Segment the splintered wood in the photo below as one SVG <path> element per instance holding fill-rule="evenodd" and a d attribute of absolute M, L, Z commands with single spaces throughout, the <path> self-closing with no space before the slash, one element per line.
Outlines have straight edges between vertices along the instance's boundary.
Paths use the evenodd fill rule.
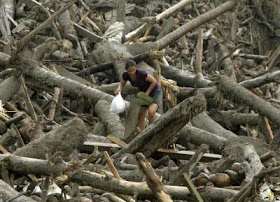
<path fill-rule="evenodd" d="M 29 0 L 2 0 L 0 6 L 0 163 L 1 170 L 0 185 L 0 201 L 132 201 L 169 201 L 262 201 L 268 199 L 275 201 L 279 197 L 280 109 L 279 67 L 280 43 L 279 36 L 280 0 L 268 1 L 245 1 L 153 0 L 94 0 L 47 1 Z M 125 100 L 126 110 L 118 115 L 109 111 L 127 60 L 135 60 L 137 68 L 145 70 L 157 80 L 163 93 L 163 99 L 158 108 L 155 121 L 148 123 L 148 112 L 145 121 L 145 129 L 139 132 L 138 117 L 142 108 L 135 98 L 139 90 L 128 82 L 122 90 L 122 96 Z"/>

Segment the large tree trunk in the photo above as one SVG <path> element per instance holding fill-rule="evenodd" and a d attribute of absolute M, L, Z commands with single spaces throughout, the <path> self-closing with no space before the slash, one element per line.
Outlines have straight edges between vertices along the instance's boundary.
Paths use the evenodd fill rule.
<path fill-rule="evenodd" d="M 15 76 L 10 76 L 2 82 L 1 81 L 0 88 L 0 100 L 5 101 L 9 101 L 18 91 L 20 87 L 20 83 L 18 78 Z"/>
<path fill-rule="evenodd" d="M 248 113 L 239 113 L 235 111 L 219 111 L 215 109 L 212 110 L 211 109 L 209 114 L 212 119 L 223 126 L 224 127 L 229 130 L 234 130 L 238 128 L 242 125 L 246 125 L 247 124 L 251 126 L 257 126 L 259 122 L 260 118 L 258 114 Z"/>
<path fill-rule="evenodd" d="M 235 83 L 227 77 L 225 76 L 219 76 L 218 79 L 218 83 L 219 83 L 217 87 L 219 91 L 224 96 L 238 103 L 247 105 L 248 106 L 265 117 L 266 117 L 272 121 L 279 126 L 280 126 L 280 110 L 274 107 L 268 102 L 259 97 L 240 85 L 236 83 Z"/>
<path fill-rule="evenodd" d="M 217 153 L 221 153 L 221 152 L 224 147 L 224 145 L 227 140 L 225 137 L 221 137 L 215 134 L 209 132 L 192 126 L 188 124 L 184 126 L 178 134 L 178 138 L 177 142 L 185 146 L 188 146 L 188 143 L 191 143 L 196 145 L 207 144 L 210 148 L 212 150 L 216 152 Z"/>
<path fill-rule="evenodd" d="M 37 27 L 24 37 L 18 41 L 16 42 L 17 50 L 18 51 L 22 50 L 25 46 L 32 38 L 36 36 L 37 33 L 45 29 L 49 26 L 50 26 L 54 19 L 60 15 L 66 10 L 74 4 L 75 3 L 74 1 L 66 5 L 61 8 L 56 12 L 49 18 Z"/>
<path fill-rule="evenodd" d="M 154 196 L 152 192 L 145 182 L 131 182 L 123 180 L 119 180 L 115 178 L 109 178 L 104 175 L 101 175 L 96 173 L 85 171 L 82 171 L 78 172 L 68 173 L 69 178 L 74 182 L 80 183 L 80 184 L 92 186 L 92 187 L 112 192 L 119 194 L 121 194 L 133 196 L 137 195 L 137 198 L 145 197 L 150 196 L 148 197 Z M 175 198 L 182 199 L 186 198 L 189 193 L 190 193 L 188 189 L 189 188 L 177 186 L 166 186 L 166 190 L 171 196 Z"/>
<path fill-rule="evenodd" d="M 5 29 L 6 30 L 1 30 L 2 34 L 2 35 L 4 38 L 4 39 L 8 44 L 4 46 L 3 51 L 6 54 L 10 56 L 11 56 L 11 49 L 13 41 L 13 37 L 11 31 L 12 28 L 10 20 L 8 18 L 8 14 L 10 18 L 14 19 L 14 10 L 15 12 L 14 1 L 12 0 L 3 0 L 1 3 L 0 9 L 2 9 L 0 13 L 1 13 L 0 15 L 1 19 L 0 20 L 2 25 L 0 25 L 1 27 L 1 29 Z M 2 12 L 3 11 L 5 12 Z"/>
<path fill-rule="evenodd" d="M 83 143 L 85 139 L 88 132 L 83 121 L 77 117 L 54 129 L 47 133 L 42 137 L 37 139 L 22 147 L 13 152 L 13 155 L 28 157 L 33 158 L 45 159 L 47 154 L 51 155 L 57 153 L 61 156 L 66 156 L 72 153 L 74 149 Z"/>
<path fill-rule="evenodd" d="M 226 2 L 218 7 L 208 12 L 201 15 L 189 22 L 178 28 L 174 31 L 155 42 L 156 43 L 156 47 L 160 50 L 164 48 L 174 41 L 177 40 L 187 33 L 193 30 L 203 24 L 204 24 L 209 21 L 216 18 L 221 15 L 231 10 L 237 5 L 238 1 L 232 0 Z"/>
<path fill-rule="evenodd" d="M 279 46 L 280 42 L 279 43 L 280 23 L 280 11 L 279 9 L 280 5 L 280 1 L 278 0 L 272 1 L 258 0 L 254 0 L 252 1 L 251 1 L 254 8 L 254 18 L 255 20 L 250 21 L 250 24 L 252 28 L 251 32 L 255 44 L 253 45 L 257 46 L 259 51 L 258 54 L 262 55 L 266 55 L 269 51 L 274 50 Z"/>
<path fill-rule="evenodd" d="M 171 141 L 178 131 L 194 116 L 202 112 L 206 109 L 206 103 L 204 98 L 200 93 L 195 96 L 187 99 L 182 102 L 162 115 L 155 121 L 150 125 L 128 144 L 124 147 L 118 152 L 113 155 L 113 159 L 119 157 L 125 153 L 129 153 L 142 152 L 147 158 L 154 152 L 159 148 L 163 146 L 167 143 Z"/>
<path fill-rule="evenodd" d="M 111 134 L 116 137 L 120 139 L 124 138 L 124 133 L 125 129 L 120 119 L 120 116 L 117 114 L 110 112 L 110 103 L 104 100 L 100 100 L 95 106 L 95 110 L 99 117 L 100 117 L 101 121 L 104 125 L 108 134 Z"/>
<path fill-rule="evenodd" d="M 79 40 L 75 29 L 71 18 L 69 10 L 67 10 L 58 16 L 58 22 L 60 26 L 61 30 L 61 31 L 63 34 L 63 38 L 67 39 L 72 42 L 74 49 L 75 54 L 77 55 L 79 59 L 84 59 L 84 57 Z"/>
<path fill-rule="evenodd" d="M 160 63 L 161 68 L 161 72 L 164 77 L 168 79 L 172 79 L 176 81 L 178 86 L 193 87 L 200 87 L 200 88 L 204 87 L 208 87 L 214 84 L 213 83 L 213 82 L 209 80 L 203 79 L 197 80 L 195 75 L 187 75 L 184 71 L 180 70 L 177 68 Z"/>
<path fill-rule="evenodd" d="M 220 125 L 209 117 L 206 112 L 204 112 L 192 118 L 191 122 L 193 126 L 204 130 L 217 135 L 217 136 L 228 139 L 229 138 L 234 138 L 238 136 L 232 132 L 228 130 L 227 130 Z"/>
<path fill-rule="evenodd" d="M 155 42 L 148 42 L 140 44 L 136 43 L 133 44 L 128 46 L 130 53 L 134 55 L 142 53 L 152 49 L 162 50 L 173 42 L 177 40 L 183 36 L 187 33 L 195 29 L 209 21 L 216 18 L 221 15 L 231 10 L 237 5 L 238 1 L 234 0 L 231 0 L 226 2 L 218 7 L 208 12 L 201 15 L 187 23 L 183 25 L 167 35 L 163 37 L 159 40 Z"/>
<path fill-rule="evenodd" d="M 102 175 L 96 173 L 83 171 L 73 172 L 67 174 L 70 180 L 84 185 L 88 185 L 98 189 L 100 189 L 111 192 L 133 196 L 137 196 L 137 198 L 151 198 L 153 194 L 149 188 L 146 183 L 140 182 L 131 182 L 123 180 L 119 180 L 115 178 L 108 178 L 108 176 Z M 225 198 L 231 198 L 238 192 L 230 189 L 225 189 L 213 187 L 208 186 L 207 188 L 201 190 L 203 199 L 205 200 L 209 199 L 215 201 L 224 201 Z M 166 185 L 165 187 L 167 191 L 173 199 L 184 200 L 191 198 L 189 189 L 187 187 L 177 186 L 172 186 Z"/>
<path fill-rule="evenodd" d="M 0 159 L 1 163 L 5 163 L 6 166 L 7 164 L 7 169 L 17 173 L 24 174 L 46 175 L 56 176 L 61 174 L 61 173 L 67 169 L 68 164 L 63 161 L 61 161 L 53 162 L 49 160 L 43 160 L 39 159 L 31 158 L 16 156 L 9 154 L 0 154 Z"/>
<path fill-rule="evenodd" d="M 40 81 L 40 80 L 45 82 L 43 83 L 46 83 L 51 86 L 56 86 L 62 88 L 67 91 L 75 94 L 78 96 L 84 96 L 89 98 L 95 103 L 100 100 L 105 100 L 109 102 L 111 102 L 114 97 L 114 96 L 108 94 L 91 87 L 85 85 L 73 80 L 64 77 L 56 74 L 55 73 L 39 67 L 35 65 L 35 67 L 29 69 L 26 73 L 33 78 Z"/>
<path fill-rule="evenodd" d="M 23 195 L 24 196 L 21 196 L 19 195 L 22 194 L 18 192 L 10 186 L 10 185 L 6 183 L 2 180 L 0 180 L 0 200 L 6 201 L 11 200 L 11 201 L 16 202 L 36 202 L 36 201 L 30 198 Z M 17 196 L 19 196 L 19 197 L 14 199 L 13 198 Z"/>

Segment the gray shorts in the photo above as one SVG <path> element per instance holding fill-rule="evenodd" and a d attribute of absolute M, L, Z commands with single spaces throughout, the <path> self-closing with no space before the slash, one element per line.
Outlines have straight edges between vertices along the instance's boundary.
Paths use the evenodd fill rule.
<path fill-rule="evenodd" d="M 163 93 L 161 89 L 162 88 L 158 88 L 158 89 L 150 94 L 150 97 L 154 98 L 153 99 L 153 103 L 157 104 L 159 107 L 162 103 L 163 95 Z"/>

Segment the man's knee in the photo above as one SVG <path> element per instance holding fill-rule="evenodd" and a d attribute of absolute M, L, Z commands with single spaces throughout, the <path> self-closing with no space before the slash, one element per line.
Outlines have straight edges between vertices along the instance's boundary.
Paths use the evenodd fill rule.
<path fill-rule="evenodd" d="M 157 112 L 153 110 L 149 110 L 148 113 L 149 118 L 150 117 L 154 117 L 156 113 Z"/>

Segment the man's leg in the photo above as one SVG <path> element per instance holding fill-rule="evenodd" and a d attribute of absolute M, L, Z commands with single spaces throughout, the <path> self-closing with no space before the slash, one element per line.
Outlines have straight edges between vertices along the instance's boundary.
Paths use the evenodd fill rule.
<path fill-rule="evenodd" d="M 145 128 L 145 120 L 148 109 L 147 107 L 141 107 L 140 110 L 138 117 L 138 122 L 137 124 L 139 132 L 143 131 Z"/>
<path fill-rule="evenodd" d="M 150 124 L 155 120 L 155 116 L 158 108 L 158 105 L 154 103 L 150 105 L 148 109 L 148 116 L 149 124 Z"/>

